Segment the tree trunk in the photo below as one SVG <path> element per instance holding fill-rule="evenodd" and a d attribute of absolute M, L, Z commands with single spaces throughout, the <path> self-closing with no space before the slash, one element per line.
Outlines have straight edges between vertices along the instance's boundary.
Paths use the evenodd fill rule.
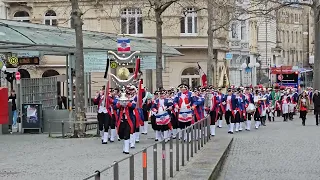
<path fill-rule="evenodd" d="M 163 21 L 162 23 L 161 13 L 159 10 L 155 9 L 156 27 L 156 89 L 161 88 L 163 87 L 162 70 L 163 72 L 162 57 L 162 27 Z"/>
<path fill-rule="evenodd" d="M 211 1 L 212 0 L 208 0 L 207 2 L 208 12 L 208 32 L 207 30 L 208 38 L 208 52 L 207 69 L 207 77 L 208 85 L 214 85 L 214 77 L 216 73 L 213 72 L 218 70 L 216 66 L 213 66 L 214 59 L 213 38 L 213 30 L 212 32 L 213 24 L 213 5 Z"/>
<path fill-rule="evenodd" d="M 71 0 L 72 8 L 72 16 L 74 24 L 76 39 L 75 65 L 76 70 L 77 68 L 76 75 L 76 89 L 75 104 L 76 122 L 74 132 L 74 137 L 80 137 L 84 136 L 83 123 L 85 119 L 85 111 L 84 106 L 85 102 L 84 95 L 84 65 L 83 44 L 83 38 L 82 27 L 83 23 L 81 18 L 82 14 L 82 13 L 79 7 L 78 0 Z"/>

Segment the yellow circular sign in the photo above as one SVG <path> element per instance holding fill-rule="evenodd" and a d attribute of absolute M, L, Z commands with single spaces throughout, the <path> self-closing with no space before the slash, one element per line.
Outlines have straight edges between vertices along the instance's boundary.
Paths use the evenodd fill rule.
<path fill-rule="evenodd" d="M 18 58 L 16 57 L 10 57 L 8 61 L 10 64 L 14 65 L 18 65 Z"/>
<path fill-rule="evenodd" d="M 114 69 L 117 68 L 117 63 L 115 62 L 111 62 L 110 67 Z"/>

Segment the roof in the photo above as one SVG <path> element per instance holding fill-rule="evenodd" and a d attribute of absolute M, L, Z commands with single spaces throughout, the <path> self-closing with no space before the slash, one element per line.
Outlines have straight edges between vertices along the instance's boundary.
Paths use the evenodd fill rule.
<path fill-rule="evenodd" d="M 20 50 L 27 51 L 27 50 L 34 51 L 41 51 L 47 54 L 53 54 L 57 53 L 64 54 L 74 53 L 76 41 L 74 29 L 68 28 L 29 23 L 20 22 L 0 19 L 0 51 Z M 121 36 L 114 34 L 90 31 L 83 31 L 84 48 L 84 52 L 111 51 L 117 51 L 117 38 L 126 37 L 130 39 L 131 51 L 140 51 L 143 55 L 156 53 L 156 42 L 153 40 L 129 36 Z M 182 55 L 180 52 L 173 48 L 164 44 L 163 47 L 163 56 L 177 56 Z"/>

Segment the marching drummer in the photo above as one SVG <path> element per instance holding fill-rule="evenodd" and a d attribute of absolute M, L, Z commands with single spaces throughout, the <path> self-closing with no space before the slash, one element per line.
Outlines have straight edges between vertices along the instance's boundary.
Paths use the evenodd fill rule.
<path fill-rule="evenodd" d="M 248 86 L 245 91 L 246 103 L 246 128 L 244 128 L 248 131 L 250 131 L 251 125 L 251 120 L 255 110 L 253 95 L 251 94 L 250 89 Z"/>

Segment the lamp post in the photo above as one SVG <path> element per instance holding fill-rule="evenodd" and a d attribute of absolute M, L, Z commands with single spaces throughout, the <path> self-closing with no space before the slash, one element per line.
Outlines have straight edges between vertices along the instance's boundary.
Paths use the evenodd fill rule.
<path fill-rule="evenodd" d="M 2 62 L 1 61 L 2 65 L 0 75 L 0 87 L 2 87 L 2 73 L 6 71 L 6 67 L 4 63 Z"/>
<path fill-rule="evenodd" d="M 252 75 L 252 70 L 255 68 L 260 67 L 260 64 L 256 62 L 257 63 L 254 63 L 250 62 L 249 64 L 245 63 L 244 63 L 241 65 L 241 69 L 245 69 L 249 68 L 251 71 L 251 77 L 250 75 L 251 79 L 250 77 L 252 84 L 252 85 L 256 85 L 256 76 L 254 79 Z M 240 78 L 242 79 L 241 76 Z"/>

